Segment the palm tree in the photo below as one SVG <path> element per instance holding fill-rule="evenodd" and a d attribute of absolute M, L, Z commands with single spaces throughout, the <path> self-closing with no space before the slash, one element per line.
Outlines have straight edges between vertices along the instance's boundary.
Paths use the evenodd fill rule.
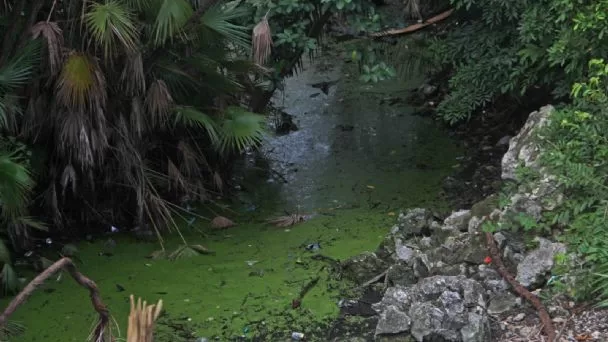
<path fill-rule="evenodd" d="M 174 227 L 172 216 L 176 206 L 170 202 L 185 194 L 202 198 L 222 189 L 222 160 L 260 142 L 263 131 L 262 117 L 241 109 L 243 86 L 239 81 L 265 71 L 249 60 L 250 40 L 248 30 L 234 21 L 249 14 L 235 2 L 221 4 L 216 0 L 111 0 L 99 1 L 16 0 L 2 2 L 2 18 L 17 18 L 7 29 L 2 42 L 3 49 L 0 58 L 0 70 L 15 70 L 16 65 L 37 77 L 20 91 L 23 116 L 17 116 L 3 96 L 0 106 L 0 124 L 6 122 L 5 132 L 43 150 L 46 164 L 37 176 L 37 190 L 44 195 L 41 203 L 56 227 L 87 224 L 93 221 L 127 225 L 151 222 L 155 228 Z M 43 46 L 39 65 L 30 63 L 23 55 L 37 42 Z M 12 85 L 11 91 L 26 80 L 17 68 L 13 73 L 19 82 Z"/>

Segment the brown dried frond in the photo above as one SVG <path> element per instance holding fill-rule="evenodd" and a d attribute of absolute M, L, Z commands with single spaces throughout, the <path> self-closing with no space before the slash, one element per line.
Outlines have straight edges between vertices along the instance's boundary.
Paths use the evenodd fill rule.
<path fill-rule="evenodd" d="M 71 184 L 71 189 L 73 194 L 77 193 L 76 192 L 76 182 L 77 180 L 76 171 L 72 165 L 70 164 L 69 164 L 64 168 L 61 179 L 62 191 L 62 196 L 65 196 L 65 192 L 69 184 L 70 186 Z"/>
<path fill-rule="evenodd" d="M 306 220 L 306 216 L 305 215 L 297 214 L 293 214 L 289 215 L 281 216 L 274 218 L 266 220 L 269 224 L 273 224 L 277 227 L 283 227 L 281 228 L 293 226 Z"/>
<path fill-rule="evenodd" d="M 200 175 L 200 169 L 197 156 L 188 143 L 187 144 L 184 140 L 180 140 L 177 146 L 177 150 L 181 152 L 181 158 L 180 169 L 188 178 L 192 178 L 197 175 Z"/>
<path fill-rule="evenodd" d="M 139 297 L 135 305 L 134 296 L 130 294 L 130 303 L 131 307 L 128 319 L 127 342 L 152 342 L 154 339 L 154 328 L 155 322 L 160 315 L 163 305 L 163 301 L 160 299 L 156 305 L 148 305 L 146 301 L 142 301 Z"/>
<path fill-rule="evenodd" d="M 59 72 L 59 68 L 63 60 L 63 53 L 64 39 L 62 30 L 56 22 L 41 21 L 34 25 L 31 30 L 32 37 L 35 39 L 41 36 L 45 39 L 48 53 L 48 62 L 51 75 L 55 75 Z"/>
<path fill-rule="evenodd" d="M 169 188 L 171 189 L 172 185 L 175 184 L 177 190 L 178 189 L 187 189 L 186 184 L 186 182 L 182 174 L 172 161 L 169 159 L 167 160 L 168 168 L 167 173 L 169 180 Z"/>
<path fill-rule="evenodd" d="M 219 172 L 215 171 L 213 175 L 213 180 L 215 188 L 220 192 L 222 192 L 223 188 L 223 180 Z"/>
<path fill-rule="evenodd" d="M 145 131 L 146 124 L 144 116 L 143 104 L 141 98 L 136 96 L 132 98 L 131 105 L 131 112 L 130 119 L 132 130 L 136 133 L 138 137 L 141 137 L 143 132 Z"/>
<path fill-rule="evenodd" d="M 146 88 L 145 75 L 144 71 L 142 53 L 138 51 L 137 53 L 131 54 L 127 56 L 126 62 L 120 78 L 123 85 L 128 94 L 134 95 L 139 94 L 143 94 Z"/>
<path fill-rule="evenodd" d="M 57 83 L 57 99 L 61 104 L 70 109 L 83 111 L 87 109 L 92 110 L 99 108 L 104 108 L 107 99 L 105 78 L 97 62 L 90 56 L 84 53 L 72 51 L 63 65 L 62 70 Z"/>
<path fill-rule="evenodd" d="M 263 65 L 271 53 L 271 48 L 273 44 L 272 34 L 267 18 L 267 13 L 258 24 L 254 27 L 252 35 L 252 47 L 253 51 L 252 53 L 254 62 L 258 64 Z"/>
<path fill-rule="evenodd" d="M 161 124 L 166 116 L 169 112 L 173 103 L 173 99 L 167 86 L 163 80 L 156 79 L 149 87 L 145 100 L 145 106 L 147 110 L 151 114 L 154 125 Z"/>
<path fill-rule="evenodd" d="M 221 216 L 216 216 L 211 222 L 211 224 L 212 228 L 219 229 L 224 229 L 229 228 L 235 226 L 235 223 L 229 219 L 225 217 Z"/>

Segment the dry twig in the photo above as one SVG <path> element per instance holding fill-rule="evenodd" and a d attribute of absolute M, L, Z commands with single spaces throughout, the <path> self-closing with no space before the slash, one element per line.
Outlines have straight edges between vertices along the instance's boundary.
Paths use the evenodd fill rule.
<path fill-rule="evenodd" d="M 102 301 L 98 288 L 95 282 L 80 273 L 73 262 L 70 258 L 62 258 L 47 268 L 30 282 L 10 303 L 0 315 L 0 326 L 4 326 L 9 318 L 16 310 L 21 305 L 30 297 L 35 290 L 56 273 L 61 270 L 67 271 L 78 284 L 88 289 L 93 307 L 98 314 L 99 318 L 91 336 L 91 341 L 99 342 L 108 340 L 111 341 L 111 329 L 109 329 L 110 315 L 109 311 Z"/>

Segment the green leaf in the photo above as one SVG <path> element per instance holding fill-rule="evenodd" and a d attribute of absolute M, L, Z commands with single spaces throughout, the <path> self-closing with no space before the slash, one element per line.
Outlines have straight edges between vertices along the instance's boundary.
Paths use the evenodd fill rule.
<path fill-rule="evenodd" d="M 89 11 L 85 16 L 85 21 L 90 32 L 97 44 L 103 46 L 105 56 L 108 57 L 117 52 L 117 43 L 120 43 L 127 52 L 135 50 L 138 43 L 137 37 L 138 33 L 134 21 L 134 14 L 122 4 L 117 1 L 109 0 L 102 4 L 95 2 L 90 5 Z"/>
<path fill-rule="evenodd" d="M 153 29 L 154 33 L 154 43 L 158 46 L 163 45 L 168 40 L 172 40 L 175 35 L 182 29 L 185 24 L 194 13 L 193 9 L 189 2 L 185 0 L 163 0 L 158 12 Z"/>
<path fill-rule="evenodd" d="M 175 119 L 175 124 L 180 123 L 192 127 L 204 128 L 214 144 L 219 142 L 218 127 L 216 122 L 212 118 L 205 114 L 192 107 L 187 107 L 181 106 L 176 108 Z"/>
<path fill-rule="evenodd" d="M 262 141 L 265 131 L 264 125 L 265 119 L 263 116 L 249 112 L 240 107 L 227 107 L 226 117 L 222 123 L 220 141 L 220 152 L 227 153 L 234 151 L 241 152 L 246 148 L 250 146 L 256 146 Z"/>

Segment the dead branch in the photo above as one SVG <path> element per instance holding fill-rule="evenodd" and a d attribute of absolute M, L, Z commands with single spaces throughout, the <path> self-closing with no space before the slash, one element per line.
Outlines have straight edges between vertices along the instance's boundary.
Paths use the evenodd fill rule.
<path fill-rule="evenodd" d="M 511 285 L 516 293 L 531 303 L 536 310 L 543 325 L 543 329 L 549 341 L 551 342 L 556 340 L 556 334 L 554 326 L 550 316 L 544 305 L 542 303 L 538 298 L 516 280 L 509 272 L 502 261 L 499 250 L 492 234 L 486 231 L 485 235 L 490 255 L 498 273 Z"/>
<path fill-rule="evenodd" d="M 128 322 L 127 342 L 152 342 L 154 339 L 153 335 L 155 322 L 161 313 L 163 303 L 160 299 L 156 305 L 148 305 L 146 301 L 142 302 L 140 297 L 135 304 L 134 295 L 130 295 L 130 303 L 131 307 Z"/>
<path fill-rule="evenodd" d="M 454 11 L 454 9 L 450 9 L 443 12 L 431 18 L 424 22 L 415 24 L 404 28 L 396 29 L 392 29 L 380 32 L 370 34 L 369 36 L 374 37 L 381 37 L 398 35 L 415 32 L 427 26 L 434 24 L 443 20 L 449 17 Z"/>
<path fill-rule="evenodd" d="M 16 310 L 20 306 L 32 295 L 35 290 L 56 273 L 61 270 L 66 270 L 79 285 L 89 290 L 91 300 L 94 310 L 99 314 L 99 318 L 92 335 L 92 340 L 97 342 L 111 339 L 111 332 L 109 328 L 110 316 L 110 312 L 102 301 L 98 288 L 95 282 L 80 273 L 73 262 L 70 258 L 62 258 L 50 266 L 32 280 L 10 303 L 0 315 L 0 326 L 4 326 L 9 318 Z"/>
<path fill-rule="evenodd" d="M 383 272 L 375 276 L 358 287 L 357 289 L 362 289 L 367 287 L 375 283 L 384 278 L 385 280 L 387 279 L 388 269 Z"/>

